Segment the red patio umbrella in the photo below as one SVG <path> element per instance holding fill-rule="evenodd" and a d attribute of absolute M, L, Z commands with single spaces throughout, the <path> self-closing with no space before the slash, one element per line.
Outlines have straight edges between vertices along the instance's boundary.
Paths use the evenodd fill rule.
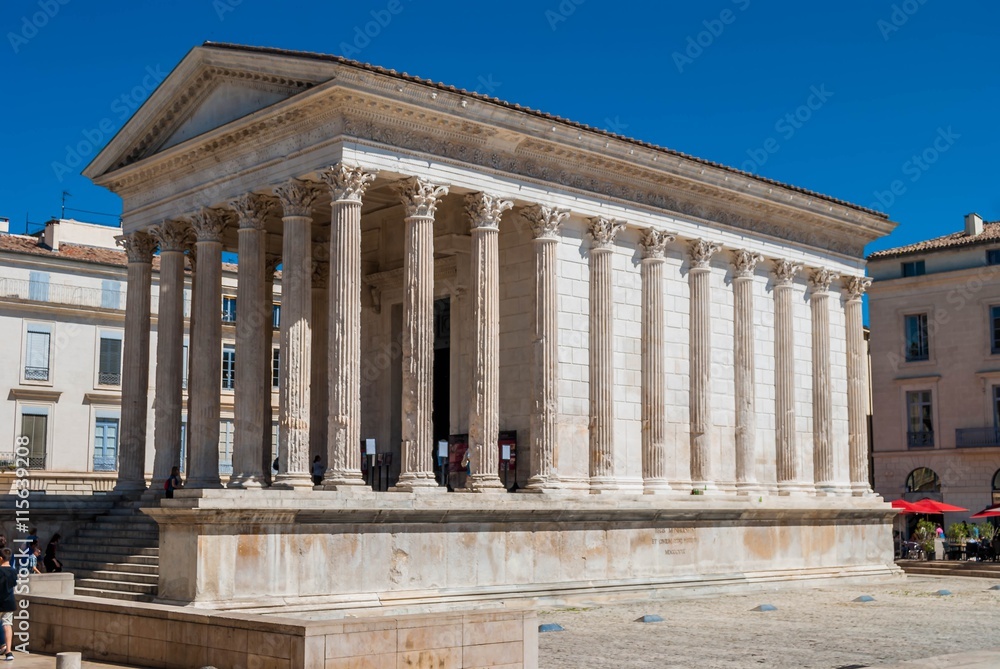
<path fill-rule="evenodd" d="M 1000 505 L 995 507 L 988 507 L 981 511 L 971 516 L 972 519 L 995 517 L 1000 517 Z"/>
<path fill-rule="evenodd" d="M 919 513 L 938 514 L 942 514 L 946 512 L 958 512 L 967 511 L 968 509 L 936 501 L 929 498 L 925 498 L 913 504 L 913 508 Z"/>
<path fill-rule="evenodd" d="M 912 513 L 927 513 L 924 511 L 914 508 L 915 504 L 903 499 L 897 499 L 890 503 L 892 508 L 900 510 L 901 515 Z"/>

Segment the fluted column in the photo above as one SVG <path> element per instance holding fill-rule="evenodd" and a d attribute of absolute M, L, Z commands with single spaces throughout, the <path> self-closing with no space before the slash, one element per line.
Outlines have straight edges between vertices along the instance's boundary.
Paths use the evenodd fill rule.
<path fill-rule="evenodd" d="M 734 324 L 734 383 L 736 428 L 735 437 L 736 486 L 738 494 L 749 494 L 760 490 L 755 473 L 756 455 L 755 353 L 753 279 L 756 266 L 764 257 L 758 253 L 740 249 L 733 254 Z"/>
<path fill-rule="evenodd" d="M 433 239 L 434 215 L 441 198 L 449 192 L 447 186 L 433 184 L 418 178 L 412 178 L 396 186 L 406 209 L 404 249 L 404 276 L 402 388 L 402 443 L 401 472 L 395 490 L 442 492 L 435 478 L 433 467 L 432 438 L 434 329 L 433 314 L 434 290 L 434 262 Z"/>
<path fill-rule="evenodd" d="M 309 453 L 311 354 L 312 336 L 311 332 L 312 224 L 311 208 L 318 191 L 312 184 L 294 179 L 274 189 L 282 208 L 283 241 L 282 246 L 282 292 L 280 393 L 281 397 L 279 455 L 280 470 L 274 479 L 273 487 L 286 488 L 307 488 L 313 486 L 310 471 Z"/>
<path fill-rule="evenodd" d="M 125 315 L 125 330 L 123 346 L 121 433 L 119 451 L 118 474 L 115 490 L 129 493 L 145 491 L 145 460 L 149 375 L 150 362 L 149 357 L 151 286 L 151 261 L 156 245 L 154 239 L 146 232 L 139 231 L 117 237 L 117 243 L 125 249 L 128 258 L 127 271 L 127 297 Z"/>
<path fill-rule="evenodd" d="M 835 459 L 833 447 L 830 340 L 829 290 L 831 283 L 840 276 L 828 269 L 814 270 L 810 277 L 811 294 L 810 300 L 812 323 L 812 359 L 814 470 L 815 485 L 817 492 L 830 494 L 838 492 L 835 480 Z"/>
<path fill-rule="evenodd" d="M 666 246 L 675 240 L 675 235 L 655 230 L 646 230 L 639 245 L 643 254 L 641 265 L 642 297 L 641 330 L 641 346 L 642 452 L 641 457 L 644 492 L 648 494 L 669 491 L 667 467 L 667 442 L 665 335 L 664 272 Z"/>
<path fill-rule="evenodd" d="M 166 221 L 151 231 L 160 248 L 159 286 L 155 391 L 154 396 L 154 460 L 153 475 L 150 492 L 162 494 L 164 481 L 169 477 L 172 467 L 180 465 L 180 447 L 182 418 L 183 346 L 184 324 L 184 252 L 192 234 L 189 225 L 179 221 Z"/>
<path fill-rule="evenodd" d="M 367 188 L 376 178 L 376 174 L 359 168 L 338 164 L 325 172 L 322 177 L 331 189 L 330 280 L 328 310 L 328 402 L 327 469 L 323 484 L 328 489 L 361 488 L 365 483 L 361 473 L 360 439 L 361 401 L 361 214 L 363 196 Z"/>
<path fill-rule="evenodd" d="M 802 268 L 801 264 L 779 258 L 774 265 L 775 336 L 776 476 L 779 494 L 793 494 L 805 492 L 808 488 L 800 481 L 801 461 L 796 433 L 794 343 L 793 283 L 796 275 Z"/>
<path fill-rule="evenodd" d="M 274 473 L 272 466 L 273 460 L 272 451 L 273 447 L 272 430 L 273 413 L 272 398 L 273 389 L 272 385 L 273 325 L 274 291 L 274 280 L 276 269 L 281 263 L 281 256 L 265 253 L 265 264 L 263 282 L 262 311 L 268 315 L 266 323 L 261 330 L 262 348 L 261 353 L 267 381 L 265 386 L 264 428 L 261 437 L 261 459 L 262 483 L 270 486 Z"/>
<path fill-rule="evenodd" d="M 197 247 L 193 230 L 186 246 L 186 252 L 191 274 L 190 283 L 190 308 L 188 320 L 188 345 L 187 368 L 187 383 L 186 387 L 187 395 L 186 409 L 187 413 L 187 426 L 185 439 L 187 446 L 185 453 L 184 473 L 186 477 L 191 472 L 191 418 L 193 414 L 193 398 L 191 390 L 191 381 L 193 377 L 193 343 L 196 338 L 197 264 Z"/>
<path fill-rule="evenodd" d="M 228 219 L 224 211 L 207 209 L 192 216 L 191 221 L 196 237 L 198 279 L 195 287 L 194 318 L 197 323 L 197 336 L 190 339 L 191 374 L 189 378 L 189 445 L 190 465 L 185 486 L 189 488 L 220 488 L 218 443 L 220 418 L 221 351 L 221 290 L 222 280 L 221 257 L 222 248 L 221 237 Z"/>
<path fill-rule="evenodd" d="M 712 458 L 711 381 L 711 307 L 710 258 L 722 248 L 719 244 L 703 240 L 696 240 L 690 245 L 689 254 L 691 262 L 689 273 L 690 313 L 689 369 L 690 373 L 690 463 L 692 487 L 706 492 L 717 489 Z"/>
<path fill-rule="evenodd" d="M 566 487 L 559 482 L 555 467 L 557 453 L 558 383 L 558 295 L 557 290 L 559 227 L 569 216 L 569 210 L 537 205 L 522 210 L 522 215 L 530 226 L 534 238 L 535 258 L 535 303 L 533 355 L 534 360 L 532 381 L 533 385 L 534 407 L 531 418 L 530 472 L 526 490 L 534 492 L 559 490 Z"/>
<path fill-rule="evenodd" d="M 849 459 L 851 488 L 853 496 L 863 496 L 872 494 L 869 473 L 869 452 L 867 420 L 868 386 L 867 375 L 868 371 L 866 346 L 864 336 L 862 314 L 862 297 L 872 283 L 872 279 L 862 276 L 850 277 L 847 283 L 848 299 L 845 306 L 846 314 L 847 369 L 848 383 Z"/>
<path fill-rule="evenodd" d="M 271 326 L 271 315 L 266 309 L 264 294 L 265 250 L 266 243 L 265 220 L 274 208 L 274 202 L 271 198 L 256 194 L 247 194 L 231 202 L 230 207 L 236 211 L 238 223 L 238 306 L 236 324 L 236 347 L 237 359 L 235 385 L 235 427 L 233 457 L 233 472 L 227 487 L 234 488 L 258 488 L 264 485 L 259 431 L 263 428 L 269 433 L 270 414 L 264 410 L 270 396 L 270 373 L 264 362 L 262 330 Z"/>
<path fill-rule="evenodd" d="M 473 374 L 470 386 L 469 429 L 469 451 L 471 474 L 466 485 L 469 490 L 480 492 L 507 492 L 498 475 L 499 461 L 499 268 L 498 233 L 502 213 L 513 206 L 513 202 L 485 193 L 476 193 L 466 197 L 466 211 L 471 223 L 472 244 L 471 255 L 471 285 L 473 293 Z"/>
<path fill-rule="evenodd" d="M 599 217 L 591 219 L 589 233 L 593 241 L 590 253 L 590 447 L 589 457 L 591 493 L 597 493 L 620 489 L 615 473 L 613 326 L 614 319 L 613 281 L 614 236 L 625 227 L 625 222 Z"/>

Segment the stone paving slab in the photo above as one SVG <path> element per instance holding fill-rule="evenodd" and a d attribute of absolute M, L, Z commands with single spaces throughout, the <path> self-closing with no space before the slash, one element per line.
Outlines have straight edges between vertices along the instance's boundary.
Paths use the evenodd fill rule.
<path fill-rule="evenodd" d="M 942 669 L 947 668 L 970 669 L 995 669 L 1000 666 L 1000 648 L 996 649 L 944 655 L 918 660 L 889 665 L 881 665 L 870 669 Z"/>

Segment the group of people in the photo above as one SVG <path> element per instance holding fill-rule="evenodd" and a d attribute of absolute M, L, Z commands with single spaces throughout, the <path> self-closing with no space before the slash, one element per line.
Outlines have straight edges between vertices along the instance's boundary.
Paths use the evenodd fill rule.
<path fill-rule="evenodd" d="M 0 639 L 0 658 L 4 661 L 13 661 L 13 615 L 17 608 L 15 589 L 19 577 L 25 574 L 42 573 L 38 566 L 39 558 L 42 554 L 40 547 L 36 529 L 32 528 L 29 535 L 20 541 L 22 547 L 15 552 L 7 546 L 7 537 L 0 532 L 0 617 L 2 621 L 3 635 Z M 48 542 L 42 562 L 46 573 L 62 572 L 62 564 L 57 555 L 61 535 L 56 532 Z"/>

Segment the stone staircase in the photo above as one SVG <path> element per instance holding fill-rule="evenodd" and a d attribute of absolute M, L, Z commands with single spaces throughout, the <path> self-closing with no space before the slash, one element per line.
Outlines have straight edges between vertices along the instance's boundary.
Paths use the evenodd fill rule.
<path fill-rule="evenodd" d="M 157 594 L 158 568 L 158 528 L 154 521 L 140 511 L 140 502 L 121 501 L 105 514 L 87 523 L 70 539 L 65 540 L 60 548 L 59 555 L 65 571 L 73 572 L 76 576 L 75 591 L 78 595 L 102 597 L 143 602 L 152 601 Z"/>
<path fill-rule="evenodd" d="M 1000 579 L 1000 562 L 961 561 L 939 560 L 896 560 L 897 564 L 908 574 L 936 576 L 961 576 L 983 578 Z"/>

